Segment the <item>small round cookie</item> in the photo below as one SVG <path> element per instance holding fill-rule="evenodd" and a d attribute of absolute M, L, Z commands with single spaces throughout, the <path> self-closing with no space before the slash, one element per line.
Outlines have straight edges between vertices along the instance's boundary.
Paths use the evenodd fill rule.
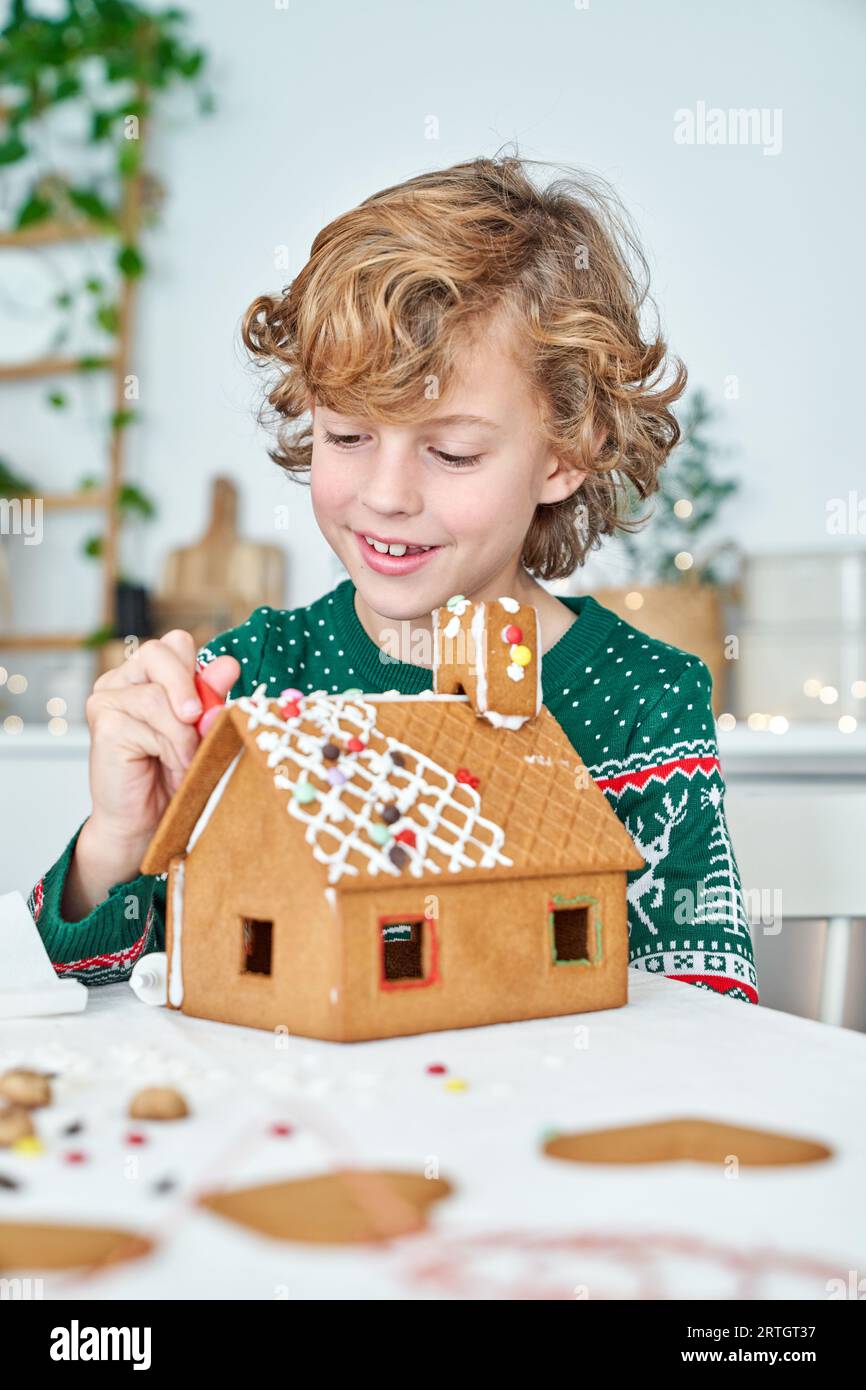
<path fill-rule="evenodd" d="M 176 1089 L 168 1087 L 148 1087 L 136 1093 L 131 1102 L 129 1112 L 130 1116 L 137 1119 L 160 1120 L 175 1120 L 186 1117 L 189 1112 L 185 1099 Z"/>
<path fill-rule="evenodd" d="M 0 1147 L 11 1147 L 19 1141 L 33 1136 L 35 1132 L 32 1120 L 28 1110 L 22 1107 L 0 1105 Z"/>
<path fill-rule="evenodd" d="M 52 1099 L 50 1079 L 42 1073 L 25 1069 L 11 1069 L 0 1075 L 0 1095 L 13 1105 L 33 1109 L 50 1104 Z"/>

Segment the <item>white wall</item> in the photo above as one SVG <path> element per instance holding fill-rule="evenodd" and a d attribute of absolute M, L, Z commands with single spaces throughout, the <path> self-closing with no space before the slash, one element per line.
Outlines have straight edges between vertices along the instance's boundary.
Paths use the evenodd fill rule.
<path fill-rule="evenodd" d="M 696 6 L 688 0 L 592 0 L 585 11 L 564 0 L 527 5 L 511 0 L 404 5 L 392 0 L 280 5 L 236 0 L 185 0 L 195 38 L 208 49 L 219 111 L 197 119 L 180 98 L 153 131 L 151 159 L 169 188 L 162 226 L 144 244 L 152 269 L 143 286 L 135 356 L 146 422 L 130 435 L 130 471 L 159 501 L 160 521 L 127 546 L 127 567 L 152 580 L 166 548 L 196 538 L 208 477 L 226 469 L 242 481 L 246 532 L 272 542 L 275 504 L 291 498 L 300 519 L 291 536 L 290 605 L 309 601 L 333 582 L 333 567 L 302 492 L 281 479 L 253 422 L 256 376 L 245 364 L 237 332 L 242 311 L 257 293 L 280 288 L 303 263 L 319 226 L 372 191 L 425 169 L 486 153 L 516 136 L 524 155 L 591 167 L 614 181 L 638 223 L 654 270 L 654 290 L 671 343 L 726 412 L 723 435 L 738 445 L 744 492 L 729 515 L 746 549 L 828 546 L 824 502 L 856 485 L 860 446 L 859 389 L 863 289 L 859 263 L 864 220 L 862 64 L 866 11 L 852 0 L 756 6 L 752 0 Z M 3 455 L 52 486 L 99 467 L 97 387 L 89 387 L 72 417 L 50 419 L 40 403 L 41 387 L 3 387 Z M 75 557 L 82 522 L 64 517 L 35 555 L 12 554 L 18 601 L 46 621 L 79 625 L 95 599 L 94 573 Z M 758 146 L 684 146 L 673 143 L 674 110 L 707 106 L 782 108 L 782 153 L 766 156 Z M 45 315 L 27 320 L 37 293 L 18 256 L 15 284 L 3 269 L 3 296 L 17 311 L 5 319 L 4 357 L 45 330 Z M 275 247 L 289 246 L 290 270 L 275 270 Z M 738 377 L 739 400 L 723 401 L 724 381 Z M 439 139 L 425 139 L 425 120 L 439 121 Z"/>

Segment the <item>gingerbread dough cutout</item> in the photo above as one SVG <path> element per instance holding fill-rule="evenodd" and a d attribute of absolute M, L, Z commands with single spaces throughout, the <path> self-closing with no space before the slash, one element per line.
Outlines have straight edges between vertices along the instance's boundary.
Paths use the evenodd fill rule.
<path fill-rule="evenodd" d="M 72 1270 L 84 1267 L 91 1268 L 149 1254 L 153 1247 L 151 1242 L 131 1232 L 119 1229 L 10 1222 L 0 1223 L 0 1272 L 37 1272 L 43 1270 Z"/>
<path fill-rule="evenodd" d="M 733 1157 L 744 1166 L 775 1166 L 821 1162 L 832 1156 L 832 1150 L 821 1143 L 800 1137 L 695 1118 L 678 1118 L 667 1121 L 617 1128 L 558 1135 L 544 1143 L 543 1152 L 552 1157 L 574 1162 L 604 1164 L 639 1164 L 684 1161 L 723 1165 Z"/>
<path fill-rule="evenodd" d="M 413 1172 L 353 1169 L 340 1169 L 325 1174 L 229 1191 L 209 1193 L 199 1198 L 199 1203 L 214 1213 L 274 1239 L 319 1244 L 345 1244 L 386 1241 L 425 1230 L 427 1206 L 451 1193 L 452 1185 L 443 1179 L 430 1179 Z"/>

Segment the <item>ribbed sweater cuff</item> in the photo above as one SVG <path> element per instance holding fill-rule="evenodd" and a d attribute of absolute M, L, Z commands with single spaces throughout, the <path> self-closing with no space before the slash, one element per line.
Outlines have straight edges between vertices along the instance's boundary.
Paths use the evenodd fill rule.
<path fill-rule="evenodd" d="M 31 910 L 51 961 L 55 963 L 76 963 L 114 955 L 135 945 L 144 933 L 157 879 L 152 875 L 141 875 L 130 881 L 113 885 L 104 901 L 96 905 L 87 916 L 71 923 L 63 918 L 61 908 L 67 877 L 82 823 L 59 858 L 46 873 L 31 895 Z"/>

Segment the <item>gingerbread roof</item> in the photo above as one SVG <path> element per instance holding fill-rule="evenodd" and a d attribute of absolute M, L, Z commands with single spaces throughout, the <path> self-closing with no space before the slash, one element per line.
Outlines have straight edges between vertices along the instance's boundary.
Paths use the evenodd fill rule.
<path fill-rule="evenodd" d="M 345 891 L 392 887 L 412 882 L 431 886 L 465 872 L 476 880 L 524 877 L 551 873 L 631 870 L 644 867 L 644 860 L 548 709 L 518 729 L 498 729 L 477 716 L 466 696 L 310 694 L 291 707 L 297 712 L 283 718 L 280 702 L 260 691 L 231 703 L 214 723 L 162 821 L 141 867 L 144 872 L 164 872 L 170 859 L 190 848 L 236 755 L 243 751 L 256 760 L 299 833 L 299 842 L 321 867 L 323 886 Z"/>

